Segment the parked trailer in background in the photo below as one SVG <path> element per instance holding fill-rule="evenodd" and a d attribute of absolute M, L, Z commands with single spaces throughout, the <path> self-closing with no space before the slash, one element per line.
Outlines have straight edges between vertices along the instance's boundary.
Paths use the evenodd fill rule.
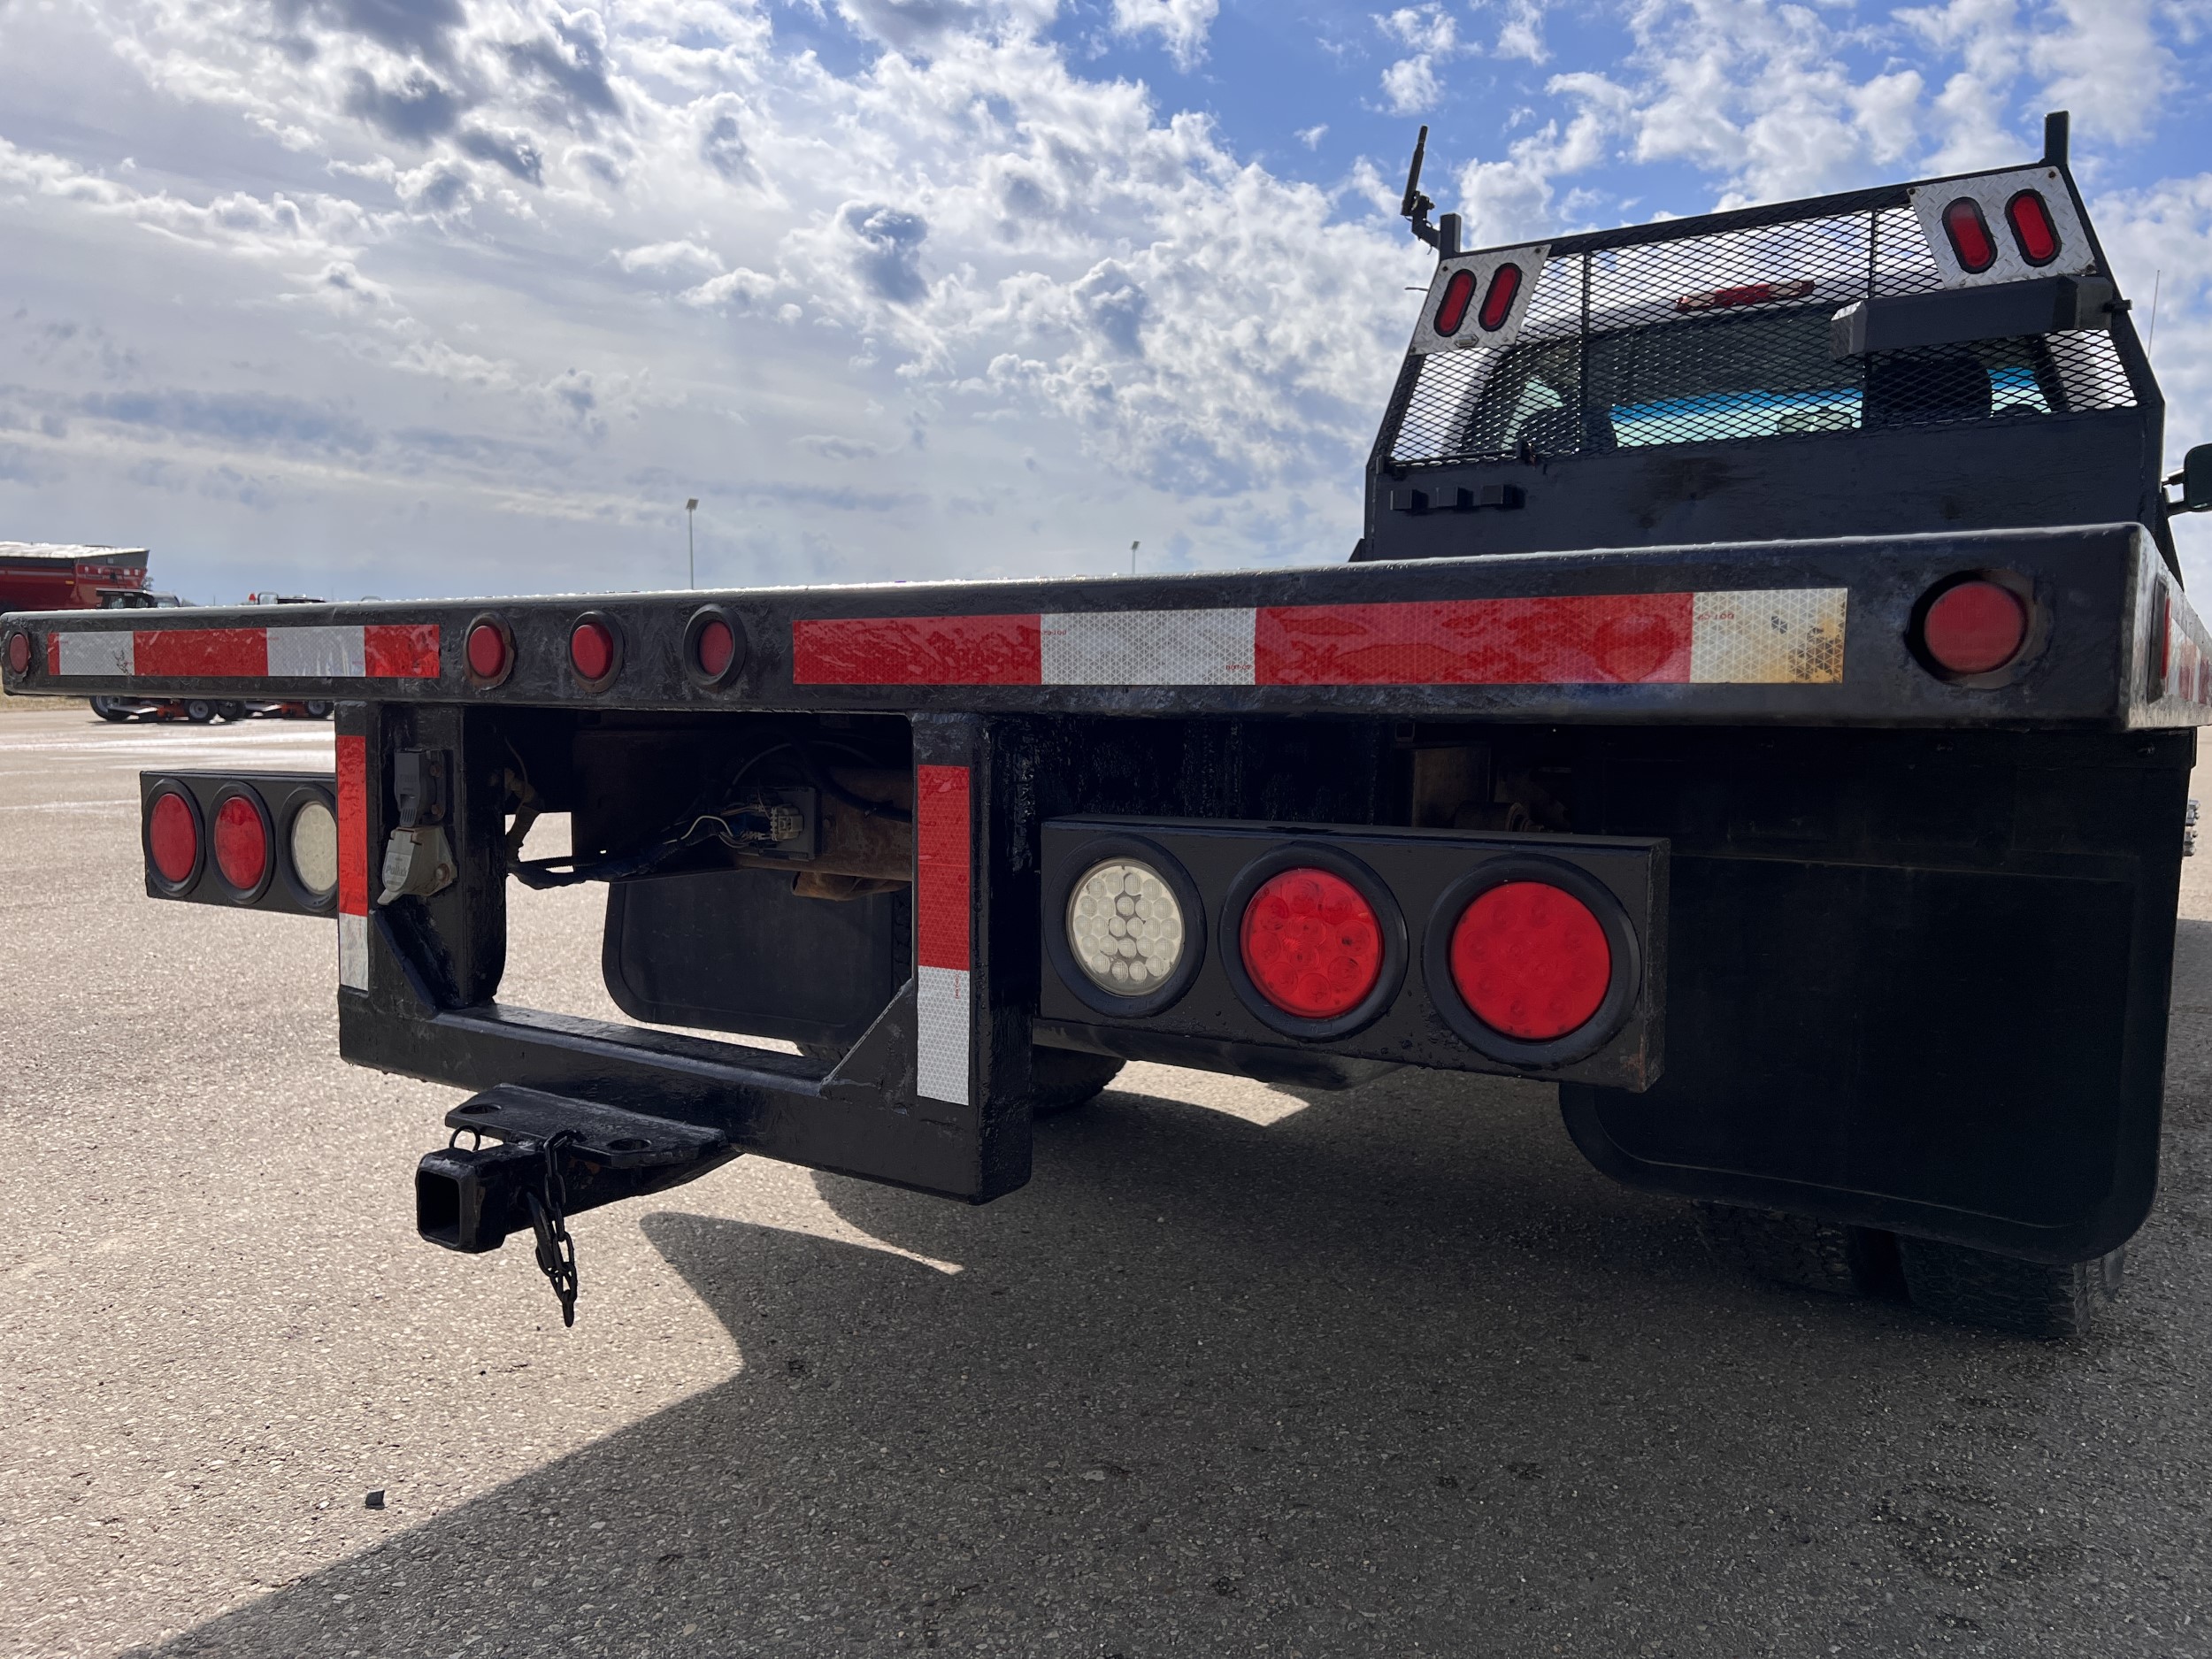
<path fill-rule="evenodd" d="M 122 603 L 123 596 L 138 595 L 146 588 L 148 549 L 100 546 L 0 541 L 0 613 L 89 609 Z"/>
<path fill-rule="evenodd" d="M 1341 1088 L 1403 1065 L 1554 1082 L 1575 1143 L 1618 1179 L 1694 1202 L 1715 1246 L 1775 1277 L 2036 1334 L 2078 1331 L 2112 1291 L 2155 1188 L 2168 988 L 2193 728 L 2212 718 L 2212 641 L 2182 593 L 2168 518 L 2212 506 L 2212 449 L 2162 478 L 2162 400 L 2067 166 L 2062 117 L 2034 165 L 1471 253 L 1411 181 L 1406 211 L 1440 257 L 1367 470 L 1365 538 L 1347 565 L 1237 573 L 291 608 L 291 611 L 17 617 L 0 630 L 8 689 L 338 702 L 334 776 L 150 772 L 142 781 L 147 892 L 162 899 L 333 918 L 343 1056 L 469 1091 L 416 1178 L 420 1233 L 465 1253 L 529 1229 L 566 1310 L 577 1288 L 566 1216 L 681 1183 L 746 1152 L 982 1203 L 1027 1180 L 1033 1118 L 1093 1095 L 1130 1058 Z M 499 1003 L 510 883 L 606 886 L 602 971 L 627 1025 Z M 525 834 L 541 812 L 571 815 L 570 856 L 525 859 Z M 796 1056 L 720 1035 L 788 1040 Z"/>

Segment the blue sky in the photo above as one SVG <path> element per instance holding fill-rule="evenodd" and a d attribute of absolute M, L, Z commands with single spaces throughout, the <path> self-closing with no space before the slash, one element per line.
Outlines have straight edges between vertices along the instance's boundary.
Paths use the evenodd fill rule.
<path fill-rule="evenodd" d="M 150 543 L 160 581 L 203 600 L 261 588 L 388 596 L 657 587 L 683 580 L 683 499 L 695 495 L 703 584 L 1112 570 L 1139 539 L 1147 569 L 1339 560 L 1356 536 L 1358 474 L 1428 262 L 1391 214 L 1414 127 L 1432 125 L 1428 188 L 1487 242 L 2030 158 L 2047 107 L 2073 110 L 2078 171 L 2141 323 L 2158 285 L 2157 364 L 2170 398 L 2170 454 L 2212 435 L 2212 155 L 2206 143 L 2212 0 L 1771 4 L 1763 0 L 1455 0 L 1372 7 L 1295 0 L 0 0 L 0 538 Z"/>

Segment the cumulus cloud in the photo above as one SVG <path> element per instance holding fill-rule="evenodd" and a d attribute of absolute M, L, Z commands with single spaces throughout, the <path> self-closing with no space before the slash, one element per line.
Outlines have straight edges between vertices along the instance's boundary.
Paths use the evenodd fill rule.
<path fill-rule="evenodd" d="M 1435 106 L 1444 91 L 1438 67 L 1463 51 L 1455 17 L 1435 0 L 1399 9 L 1376 19 L 1385 38 L 1400 48 L 1409 49 L 1409 55 L 1396 59 L 1383 72 L 1381 82 L 1386 102 L 1393 113 L 1409 117 L 1425 113 Z"/>
<path fill-rule="evenodd" d="M 1434 120 L 1430 189 L 1447 180 L 1482 242 L 2030 155 L 2045 100 L 2071 100 L 2083 142 L 2108 159 L 2148 141 L 2184 74 L 2182 29 L 2154 0 L 1947 0 L 1896 10 L 1748 0 L 1608 0 L 1571 50 L 1541 0 L 1436 0 L 1343 9 L 1338 102 L 1306 97 L 1261 150 L 1197 108 L 1237 66 L 1217 48 L 1218 0 L 818 0 L 806 27 L 845 34 L 841 53 L 790 35 L 793 9 L 752 0 L 111 0 L 102 7 L 0 12 L 0 268 L 25 319 L 0 325 L 0 388 L 12 445 L 37 460 L 0 482 L 0 507 L 100 500 L 220 501 L 343 557 L 434 544 L 380 513 L 478 528 L 455 545 L 495 545 L 517 525 L 575 526 L 576 581 L 602 580 L 608 527 L 649 544 L 690 495 L 748 503 L 744 534 L 700 523 L 703 578 L 716 546 L 747 580 L 1079 565 L 1101 525 L 1196 560 L 1340 557 L 1356 532 L 1358 468 L 1394 374 L 1428 257 L 1394 219 L 1400 150 L 1378 161 L 1355 151 L 1362 108 Z M 2110 239 L 2129 264 L 2168 272 L 2159 357 L 2173 380 L 2177 433 L 2212 408 L 2212 296 L 2178 271 L 2212 268 L 2212 186 L 2131 178 Z M 28 64 L 117 110 L 115 139 L 36 125 Z M 562 533 L 534 536 L 528 580 L 556 581 Z M 179 111 L 224 141 L 185 155 L 168 144 Z M 426 553 L 411 579 L 427 587 L 468 580 Z M 114 100 L 117 65 L 149 95 Z"/>
<path fill-rule="evenodd" d="M 1179 66 L 1189 68 L 1203 58 L 1209 34 L 1218 12 L 1218 0 L 1114 0 L 1114 26 L 1117 32 L 1126 35 L 1157 35 Z"/>

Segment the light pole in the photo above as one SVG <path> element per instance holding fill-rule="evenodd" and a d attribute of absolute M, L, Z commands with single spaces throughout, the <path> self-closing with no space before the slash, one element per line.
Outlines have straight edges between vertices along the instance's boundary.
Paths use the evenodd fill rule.
<path fill-rule="evenodd" d="M 695 589 L 695 511 L 699 503 L 697 498 L 689 498 L 686 501 L 687 551 L 688 587 Z"/>

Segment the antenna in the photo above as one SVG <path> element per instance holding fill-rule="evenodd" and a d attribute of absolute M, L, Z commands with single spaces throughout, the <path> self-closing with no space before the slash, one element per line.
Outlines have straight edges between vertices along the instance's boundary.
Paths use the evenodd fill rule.
<path fill-rule="evenodd" d="M 1429 127 L 1425 124 L 1420 127 L 1410 162 L 1406 187 L 1402 202 L 1401 213 L 1409 222 L 1412 234 L 1432 247 L 1440 247 L 1439 232 L 1428 220 L 1429 211 L 1435 205 L 1432 200 L 1420 190 L 1419 184 Z"/>

